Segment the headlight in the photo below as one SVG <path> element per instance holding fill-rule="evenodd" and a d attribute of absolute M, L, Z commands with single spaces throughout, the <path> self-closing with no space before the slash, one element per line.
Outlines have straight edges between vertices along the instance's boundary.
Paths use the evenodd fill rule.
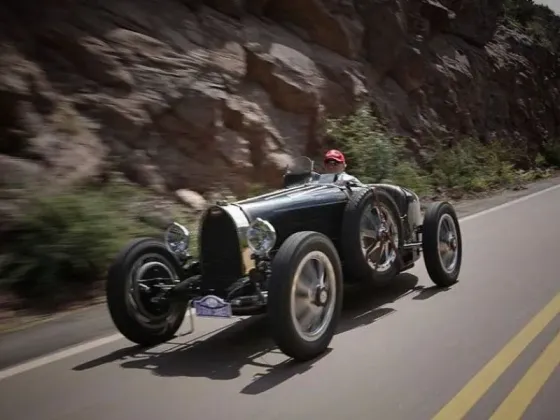
<path fill-rule="evenodd" d="M 185 255 L 188 249 L 190 240 L 190 234 L 188 229 L 184 226 L 175 222 L 169 225 L 165 231 L 164 238 L 165 245 L 169 251 L 177 255 Z"/>
<path fill-rule="evenodd" d="M 247 231 L 247 243 L 252 252 L 260 256 L 265 256 L 274 247 L 277 237 L 274 227 L 268 221 L 258 218 L 252 222 Z"/>

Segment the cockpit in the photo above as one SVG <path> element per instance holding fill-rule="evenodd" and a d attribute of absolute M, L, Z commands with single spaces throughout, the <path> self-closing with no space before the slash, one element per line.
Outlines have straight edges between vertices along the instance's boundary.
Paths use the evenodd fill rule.
<path fill-rule="evenodd" d="M 336 183 L 339 174 L 320 174 L 314 171 L 314 162 L 309 158 L 305 156 L 300 156 L 293 161 L 290 165 L 288 165 L 284 174 L 283 179 L 284 188 L 295 187 L 293 186 L 308 184 L 325 184 Z"/>

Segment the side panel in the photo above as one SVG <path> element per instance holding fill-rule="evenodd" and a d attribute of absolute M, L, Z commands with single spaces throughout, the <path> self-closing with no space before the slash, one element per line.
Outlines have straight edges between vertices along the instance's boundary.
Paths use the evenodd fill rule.
<path fill-rule="evenodd" d="M 346 201 L 327 204 L 320 204 L 298 208 L 272 214 L 268 219 L 273 225 L 277 232 L 277 241 L 275 247 L 276 251 L 288 237 L 295 232 L 309 230 L 319 232 L 327 236 L 338 246 L 340 236 L 342 216 Z"/>
<path fill-rule="evenodd" d="M 422 216 L 420 202 L 417 196 L 414 193 L 414 198 L 409 202 L 407 216 L 408 214 L 408 222 L 412 233 L 417 228 L 422 225 Z"/>
<path fill-rule="evenodd" d="M 413 243 L 419 239 L 415 233 L 417 228 L 422 225 L 423 221 L 423 217 L 421 211 L 421 207 L 419 197 L 413 192 L 407 189 L 402 188 L 406 192 L 408 206 L 407 213 L 407 221 L 409 229 L 410 235 L 409 241 Z M 421 253 L 420 249 L 415 249 L 410 251 L 411 259 L 412 262 L 414 262 L 421 258 Z"/>
<path fill-rule="evenodd" d="M 372 186 L 382 189 L 390 194 L 399 208 L 401 215 L 405 220 L 407 233 L 405 236 L 406 240 L 415 239 L 412 235 L 416 228 L 422 224 L 422 216 L 420 206 L 419 197 L 412 191 L 406 188 L 391 184 L 372 184 Z"/>

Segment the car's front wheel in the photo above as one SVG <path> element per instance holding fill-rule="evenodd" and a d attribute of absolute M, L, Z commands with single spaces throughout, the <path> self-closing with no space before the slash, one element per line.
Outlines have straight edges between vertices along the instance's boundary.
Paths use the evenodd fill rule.
<path fill-rule="evenodd" d="M 179 281 L 180 266 L 171 254 L 161 242 L 151 238 L 143 238 L 129 243 L 116 258 L 109 270 L 106 287 L 107 303 L 111 318 L 119 331 L 128 339 L 140 345 L 154 345 L 167 341 L 173 337 L 183 322 L 186 311 L 186 304 L 158 300 L 156 295 L 158 288 L 153 287 L 154 283 L 160 283 L 173 284 Z"/>
<path fill-rule="evenodd" d="M 271 325 L 271 333 L 281 351 L 300 362 L 316 358 L 327 349 L 333 337 L 339 320 L 342 307 L 342 272 L 341 263 L 336 249 L 332 242 L 324 235 L 316 232 L 305 231 L 293 234 L 282 244 L 272 263 L 268 299 L 268 315 Z"/>

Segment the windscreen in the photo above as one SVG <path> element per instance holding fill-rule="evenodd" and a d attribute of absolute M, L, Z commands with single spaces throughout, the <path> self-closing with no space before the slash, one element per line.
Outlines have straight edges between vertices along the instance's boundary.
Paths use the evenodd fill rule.
<path fill-rule="evenodd" d="M 309 158 L 305 156 L 301 156 L 294 159 L 287 169 L 287 172 L 294 175 L 299 174 L 310 174 L 313 170 L 313 165 L 314 167 L 313 161 Z"/>

